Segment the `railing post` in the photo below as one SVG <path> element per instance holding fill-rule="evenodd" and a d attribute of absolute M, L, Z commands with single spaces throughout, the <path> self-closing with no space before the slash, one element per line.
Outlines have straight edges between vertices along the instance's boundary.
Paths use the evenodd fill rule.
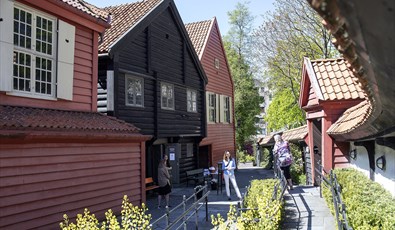
<path fill-rule="evenodd" d="M 166 227 L 170 225 L 170 213 L 168 205 L 166 208 Z"/>
<path fill-rule="evenodd" d="M 206 211 L 205 209 L 206 219 L 206 223 L 208 220 L 208 196 L 205 196 L 205 205 Z M 204 194 L 206 194 L 208 189 L 207 180 L 205 183 L 205 187 L 204 192 L 205 190 Z"/>
<path fill-rule="evenodd" d="M 322 198 L 322 187 L 323 173 L 323 167 L 321 163 L 321 161 L 319 161 L 318 164 L 319 164 L 320 176 L 320 181 L 319 185 L 320 189 L 320 198 Z"/>
<path fill-rule="evenodd" d="M 186 209 L 186 197 L 187 196 L 183 195 L 183 213 L 185 213 Z M 184 214 L 183 219 L 184 230 L 187 230 L 186 218 Z"/>

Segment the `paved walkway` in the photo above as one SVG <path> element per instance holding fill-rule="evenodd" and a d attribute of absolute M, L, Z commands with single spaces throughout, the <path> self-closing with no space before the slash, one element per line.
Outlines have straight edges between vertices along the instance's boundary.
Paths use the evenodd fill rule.
<path fill-rule="evenodd" d="M 286 192 L 286 207 L 285 212 L 287 220 L 284 224 L 284 229 L 335 229 L 334 221 L 330 220 L 331 215 L 322 198 L 314 195 L 319 190 L 313 187 L 307 187 L 305 188 L 296 186 L 292 193 L 301 212 L 301 218 L 298 218 L 298 213 L 295 204 L 292 204 L 293 200 Z M 210 229 L 213 227 L 211 223 L 211 215 L 221 214 L 222 217 L 226 219 L 230 204 L 237 204 L 238 200 L 232 188 L 231 193 L 232 200 L 228 202 L 224 186 L 222 190 L 211 190 L 208 199 L 208 221 L 206 221 L 206 212 L 204 206 L 199 210 L 197 220 L 194 215 L 188 220 L 187 229 L 196 229 L 196 222 L 199 229 Z M 241 193 L 245 193 L 247 187 L 252 179 L 263 179 L 274 178 L 273 170 L 267 170 L 257 167 L 240 167 L 236 173 L 236 179 Z M 174 187 L 170 196 L 170 210 L 173 210 L 169 219 L 170 223 L 182 214 L 184 209 L 173 209 L 182 202 L 184 194 L 187 198 L 194 194 L 194 186 L 182 184 L 178 187 Z M 158 202 L 156 196 L 148 195 L 147 200 L 148 213 L 152 215 L 152 222 L 156 220 L 160 217 L 166 214 L 166 209 L 163 208 L 163 201 L 161 210 L 157 208 Z M 163 229 L 167 226 L 165 221 L 161 221 L 156 225 L 152 229 Z M 323 224 L 319 225 L 319 223 L 324 223 L 332 228 L 322 228 Z M 193 202 L 192 199 L 188 204 Z"/>

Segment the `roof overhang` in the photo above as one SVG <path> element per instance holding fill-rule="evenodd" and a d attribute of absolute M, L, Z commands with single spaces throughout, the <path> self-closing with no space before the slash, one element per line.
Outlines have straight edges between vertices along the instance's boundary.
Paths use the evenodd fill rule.
<path fill-rule="evenodd" d="M 372 111 L 364 124 L 353 130 L 348 133 L 349 140 L 365 139 L 370 137 L 377 137 L 385 135 L 395 135 L 395 121 L 394 117 L 395 111 L 395 103 L 392 102 L 395 96 L 394 84 L 389 84 L 394 77 L 395 67 L 395 53 L 393 50 L 395 29 L 395 1 L 391 0 L 384 0 L 379 3 L 375 1 L 365 0 L 351 0 L 347 1 L 325 0 L 307 0 L 310 4 L 321 16 L 324 20 L 323 24 L 329 29 L 334 38 L 334 44 L 343 55 L 346 60 L 351 64 L 354 74 L 358 78 L 372 105 Z"/>

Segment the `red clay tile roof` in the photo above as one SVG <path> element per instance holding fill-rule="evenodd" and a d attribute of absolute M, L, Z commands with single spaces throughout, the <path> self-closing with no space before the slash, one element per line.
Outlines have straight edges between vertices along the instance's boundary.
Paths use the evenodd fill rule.
<path fill-rule="evenodd" d="M 104 53 L 108 52 L 109 48 L 131 29 L 140 21 L 161 3 L 164 0 L 144 0 L 144 1 L 132 3 L 124 4 L 117 6 L 106 7 L 102 9 L 111 14 L 111 28 L 106 29 L 103 37 L 98 49 L 99 53 Z"/>
<path fill-rule="evenodd" d="M 328 134 L 334 135 L 345 134 L 352 131 L 353 130 L 364 124 L 365 122 L 369 117 L 372 112 L 372 107 L 370 101 L 366 100 L 357 105 L 350 108 L 346 110 L 340 118 L 333 124 L 331 126 L 327 131 Z"/>
<path fill-rule="evenodd" d="M 108 13 L 105 11 L 93 5 L 82 0 L 59 0 L 61 1 L 93 17 L 102 19 L 103 21 L 107 21 Z"/>
<path fill-rule="evenodd" d="M 140 130 L 133 125 L 109 116 L 103 115 L 99 113 L 91 112 L 65 111 L 61 110 L 11 106 L 0 105 L 0 130 L 17 130 L 40 131 L 71 131 L 84 132 L 107 133 L 139 134 Z"/>
<path fill-rule="evenodd" d="M 209 32 L 211 28 L 214 21 L 214 19 L 210 20 L 208 20 L 197 22 L 185 24 L 185 26 L 190 38 L 196 52 L 199 58 L 200 60 L 207 41 L 209 36 Z"/>
<path fill-rule="evenodd" d="M 336 100 L 359 99 L 365 99 L 365 94 L 358 82 L 358 78 L 354 76 L 353 72 L 349 69 L 350 65 L 343 59 L 321 59 L 319 60 L 312 60 L 311 63 L 319 86 L 324 100 Z"/>
<path fill-rule="evenodd" d="M 303 140 L 306 136 L 308 134 L 307 125 L 303 125 L 305 126 L 300 126 L 300 127 L 289 130 L 283 132 L 282 136 L 283 140 L 289 141 L 290 142 Z"/>

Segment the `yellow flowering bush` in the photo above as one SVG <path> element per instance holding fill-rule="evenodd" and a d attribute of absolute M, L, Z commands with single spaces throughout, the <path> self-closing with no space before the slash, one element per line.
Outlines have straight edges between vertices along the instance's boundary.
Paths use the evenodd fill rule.
<path fill-rule="evenodd" d="M 141 207 L 135 206 L 129 202 L 128 196 L 124 195 L 122 203 L 121 222 L 120 224 L 116 216 L 110 208 L 105 214 L 106 220 L 100 224 L 95 215 L 90 213 L 91 212 L 87 209 L 84 210 L 84 214 L 77 214 L 76 223 L 71 222 L 66 214 L 63 215 L 63 220 L 60 224 L 60 228 L 63 230 L 104 230 L 108 229 L 113 230 L 123 230 L 146 229 L 151 229 L 150 224 L 151 218 L 151 214 L 146 214 L 147 208 L 144 202 Z"/>
<path fill-rule="evenodd" d="M 275 229 L 279 229 L 283 207 L 282 201 L 277 199 L 272 200 L 274 188 L 278 180 L 272 179 L 265 180 L 253 180 L 246 196 L 243 202 L 244 206 L 249 210 L 243 211 L 238 216 L 237 214 L 236 207 L 231 204 L 226 221 L 219 213 L 216 218 L 213 214 L 211 217 L 214 229 L 222 230 L 235 229 L 246 230 Z M 277 191 L 279 195 L 280 188 Z"/>

